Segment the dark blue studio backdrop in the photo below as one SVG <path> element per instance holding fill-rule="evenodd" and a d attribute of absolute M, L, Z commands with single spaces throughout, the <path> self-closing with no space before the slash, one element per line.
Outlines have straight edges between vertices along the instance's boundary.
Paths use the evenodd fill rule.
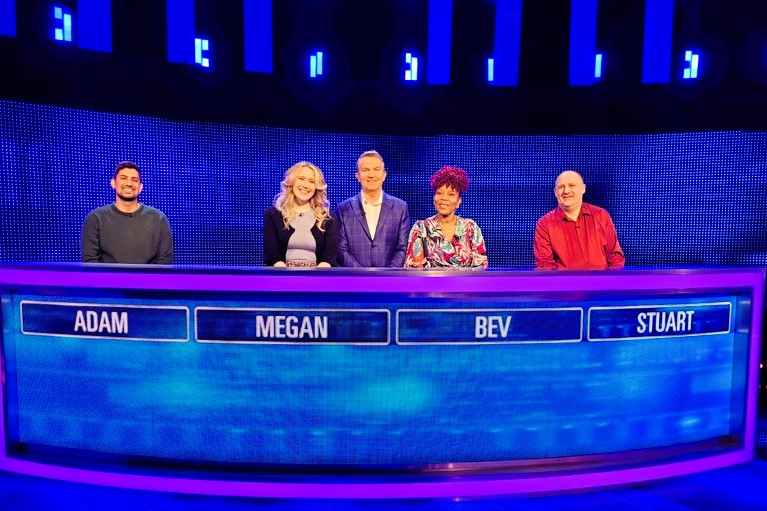
<path fill-rule="evenodd" d="M 299 160 L 310 160 L 325 172 L 332 207 L 360 190 L 354 175 L 357 156 L 365 150 L 376 149 L 384 156 L 388 173 L 384 189 L 408 202 L 412 221 L 434 214 L 428 177 L 443 164 L 464 166 L 472 180 L 458 213 L 477 221 L 484 233 L 492 267 L 529 268 L 534 264 L 532 253 L 534 226 L 537 218 L 555 207 L 553 180 L 565 168 L 581 171 L 587 183 L 586 200 L 611 211 L 630 267 L 664 267 L 734 265 L 767 266 L 767 238 L 763 234 L 767 218 L 766 133 L 737 131 L 694 133 L 644 134 L 472 136 L 466 135 L 404 136 L 316 132 L 310 130 L 200 122 L 178 122 L 159 118 L 97 112 L 0 100 L 0 224 L 2 261 L 79 261 L 81 224 L 89 210 L 115 200 L 109 182 L 116 162 L 130 158 L 142 167 L 145 186 L 141 200 L 166 212 L 174 232 L 177 264 L 262 265 L 262 213 L 272 202 L 285 170 Z"/>

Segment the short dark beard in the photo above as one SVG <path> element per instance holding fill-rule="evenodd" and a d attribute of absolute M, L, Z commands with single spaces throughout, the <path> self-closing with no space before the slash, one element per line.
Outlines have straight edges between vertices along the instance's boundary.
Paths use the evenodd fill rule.
<path fill-rule="evenodd" d="M 129 202 L 137 201 L 138 196 L 130 197 L 125 197 L 121 195 L 118 193 L 117 195 L 122 201 Z"/>

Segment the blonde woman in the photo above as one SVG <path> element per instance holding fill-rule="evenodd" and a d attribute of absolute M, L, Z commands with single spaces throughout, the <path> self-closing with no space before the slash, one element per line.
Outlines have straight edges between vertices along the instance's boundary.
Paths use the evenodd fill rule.
<path fill-rule="evenodd" d="M 281 185 L 281 192 L 275 199 L 274 205 L 267 209 L 264 216 L 263 236 L 264 240 L 264 265 L 278 267 L 326 267 L 335 266 L 338 246 L 338 228 L 335 219 L 331 216 L 326 191 L 327 185 L 320 169 L 309 162 L 303 161 L 292 166 L 286 173 Z"/>

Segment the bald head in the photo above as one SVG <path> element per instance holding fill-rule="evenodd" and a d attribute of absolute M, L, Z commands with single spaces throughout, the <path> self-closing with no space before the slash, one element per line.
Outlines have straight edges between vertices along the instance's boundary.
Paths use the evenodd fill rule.
<path fill-rule="evenodd" d="M 582 177 L 579 173 L 571 170 L 567 170 L 559 174 L 555 182 L 554 192 L 560 208 L 569 216 L 575 215 L 576 218 L 580 211 L 586 187 Z"/>
<path fill-rule="evenodd" d="M 567 181 L 576 180 L 580 182 L 580 184 L 584 184 L 583 178 L 578 172 L 571 170 L 565 170 L 557 176 L 555 183 L 555 187 L 559 186 L 561 180 Z"/>

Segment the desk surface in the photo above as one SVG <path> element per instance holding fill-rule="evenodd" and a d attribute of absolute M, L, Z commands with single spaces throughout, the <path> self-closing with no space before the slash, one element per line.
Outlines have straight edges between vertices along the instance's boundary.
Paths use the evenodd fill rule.
<path fill-rule="evenodd" d="M 54 264 L 34 263 L 7 264 L 0 264 L 0 286 L 8 287 L 21 286 L 76 287 L 98 289 L 113 289 L 248 291 L 309 292 L 315 291 L 336 292 L 395 292 L 488 291 L 494 289 L 524 291 L 589 290 L 656 289 L 664 287 L 677 290 L 707 288 L 743 282 L 747 287 L 765 271 L 755 268 L 740 268 L 590 271 L 506 271 L 502 269 L 446 270 L 318 268 L 310 269 L 262 267 L 240 267 L 125 265 L 61 263 Z M 134 277 L 118 282 L 109 279 L 125 273 Z"/>
<path fill-rule="evenodd" d="M 409 487 L 410 496 L 498 494 L 625 483 L 692 472 L 749 460 L 753 452 L 756 380 L 764 273 L 753 269 L 587 272 L 277 270 L 245 268 L 174 268 L 95 265 L 3 265 L 0 270 L 3 309 L 4 409 L 7 434 L 1 469 L 73 480 L 99 480 L 117 486 L 182 488 L 197 477 L 201 493 L 276 496 L 293 495 L 300 488 L 314 496 L 386 496 Z"/>

